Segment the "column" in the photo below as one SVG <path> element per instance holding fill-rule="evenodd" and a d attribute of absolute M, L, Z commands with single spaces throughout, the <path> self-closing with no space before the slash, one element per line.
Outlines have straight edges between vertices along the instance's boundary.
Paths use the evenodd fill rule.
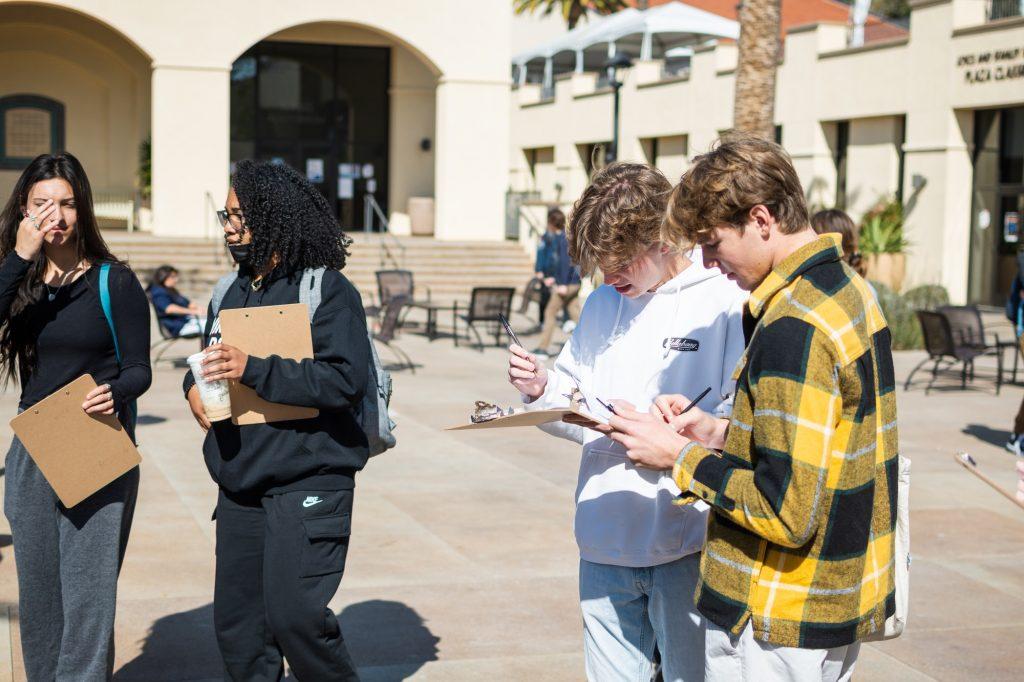
<path fill-rule="evenodd" d="M 223 206 L 229 185 L 230 93 L 229 85 L 230 67 L 221 68 L 155 65 L 152 77 L 152 134 L 153 230 L 156 235 L 182 237 L 216 237 L 220 232 L 213 211 Z"/>
<path fill-rule="evenodd" d="M 508 81 L 458 80 L 441 78 L 436 91 L 436 154 L 435 159 L 436 237 L 443 240 L 479 240 L 496 241 L 504 238 L 504 204 L 509 172 L 509 143 L 510 95 Z"/>

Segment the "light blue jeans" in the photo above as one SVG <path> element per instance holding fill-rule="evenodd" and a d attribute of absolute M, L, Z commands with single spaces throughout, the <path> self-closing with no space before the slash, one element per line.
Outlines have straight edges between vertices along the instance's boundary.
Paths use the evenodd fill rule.
<path fill-rule="evenodd" d="M 585 666 L 588 679 L 594 682 L 650 682 L 653 671 L 652 661 L 656 643 L 662 662 L 662 674 L 665 682 L 703 682 L 705 666 L 705 622 L 694 606 L 693 599 L 699 575 L 700 554 L 696 553 L 669 563 L 651 567 L 635 568 L 593 563 L 584 560 L 580 562 L 580 599 L 584 625 Z"/>

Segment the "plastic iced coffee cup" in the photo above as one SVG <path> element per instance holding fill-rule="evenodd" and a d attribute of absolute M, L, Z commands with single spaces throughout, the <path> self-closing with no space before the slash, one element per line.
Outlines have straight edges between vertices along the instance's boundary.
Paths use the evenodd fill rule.
<path fill-rule="evenodd" d="M 205 414 L 211 422 L 224 420 L 231 417 L 231 407 L 228 380 L 207 381 L 202 377 L 203 369 L 202 362 L 206 355 L 205 350 L 187 357 L 187 361 L 192 371 Z"/>

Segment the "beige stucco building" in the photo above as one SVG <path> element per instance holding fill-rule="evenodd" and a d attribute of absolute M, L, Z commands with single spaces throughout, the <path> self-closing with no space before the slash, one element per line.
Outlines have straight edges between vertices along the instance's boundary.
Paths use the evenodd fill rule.
<path fill-rule="evenodd" d="M 0 2 L 0 191 L 6 196 L 27 160 L 40 152 L 64 147 L 79 156 L 90 175 L 102 215 L 113 219 L 139 201 L 140 145 L 151 139 L 152 197 L 142 201 L 142 227 L 162 235 L 199 236 L 215 231 L 213 210 L 223 204 L 232 160 L 253 156 L 279 159 L 301 168 L 321 186 L 347 228 L 362 228 L 369 193 L 399 227 L 412 197 L 433 198 L 439 239 L 501 239 L 509 160 L 509 12 L 507 0 L 439 0 L 428 3 L 399 0 L 309 0 L 287 3 L 274 0 L 183 0 L 174 2 L 89 0 Z"/>
<path fill-rule="evenodd" d="M 815 24 L 789 30 L 778 77 L 776 103 L 777 135 L 794 160 L 812 207 L 844 206 L 856 219 L 883 197 L 898 197 L 905 205 L 909 245 L 907 284 L 942 283 L 955 301 L 999 302 L 1016 268 L 1014 257 L 1019 222 L 1024 204 L 1024 17 L 990 20 L 991 3 L 980 0 L 917 0 L 912 6 L 908 37 L 849 48 L 847 25 Z M 678 178 L 692 157 L 709 148 L 721 133 L 731 128 L 737 51 L 734 43 L 723 41 L 695 48 L 687 71 L 667 78 L 659 60 L 638 61 L 625 74 L 622 90 L 619 159 L 653 162 L 672 179 Z M 558 75 L 547 92 L 542 83 L 525 83 L 515 90 L 512 106 L 511 188 L 532 193 L 545 202 L 571 202 L 585 185 L 594 151 L 610 141 L 612 133 L 612 89 L 599 86 L 597 72 Z"/>
<path fill-rule="evenodd" d="M 600 75 L 601 50 L 545 84 L 531 82 L 512 64 L 515 53 L 566 34 L 559 18 L 512 18 L 510 0 L 362 0 L 129 2 L 125 0 L 0 0 L 0 191 L 6 196 L 27 159 L 42 151 L 68 148 L 82 159 L 93 182 L 99 213 L 106 224 L 139 228 L 164 236 L 216 235 L 214 210 L 222 205 L 233 160 L 256 157 L 291 163 L 319 185 L 347 230 L 381 224 L 374 203 L 399 233 L 432 221 L 442 240 L 519 238 L 530 249 L 529 215 L 538 224 L 546 203 L 570 205 L 585 185 L 594 160 L 612 137 L 612 95 Z M 793 157 L 813 207 L 844 206 L 856 219 L 882 198 L 895 197 L 906 206 L 909 252 L 907 284 L 942 283 L 956 301 L 997 302 L 1015 268 L 1013 260 L 1024 192 L 1024 18 L 993 19 L 993 6 L 1013 15 L 1013 0 L 916 0 L 905 37 L 850 48 L 846 24 L 816 24 L 788 29 L 775 102 L 778 137 Z M 652 41 L 633 36 L 617 46 L 637 59 L 622 86 L 619 158 L 652 162 L 674 179 L 732 123 L 736 45 L 730 40 L 698 41 L 682 70 L 650 57 Z M 151 148 L 151 197 L 144 194 L 141 147 Z"/>

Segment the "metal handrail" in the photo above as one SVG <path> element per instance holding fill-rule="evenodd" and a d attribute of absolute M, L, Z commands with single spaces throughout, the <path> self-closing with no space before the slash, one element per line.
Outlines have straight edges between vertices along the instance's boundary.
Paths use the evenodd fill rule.
<path fill-rule="evenodd" d="M 388 260 L 397 269 L 404 268 L 406 248 L 396 236 L 390 232 L 389 221 L 372 193 L 365 193 L 364 198 L 364 231 L 368 233 L 372 231 L 375 215 L 380 225 L 379 238 L 380 248 L 380 263 L 382 268 L 387 267 Z M 399 253 L 399 258 L 396 258 L 387 242 L 389 238 Z"/>

